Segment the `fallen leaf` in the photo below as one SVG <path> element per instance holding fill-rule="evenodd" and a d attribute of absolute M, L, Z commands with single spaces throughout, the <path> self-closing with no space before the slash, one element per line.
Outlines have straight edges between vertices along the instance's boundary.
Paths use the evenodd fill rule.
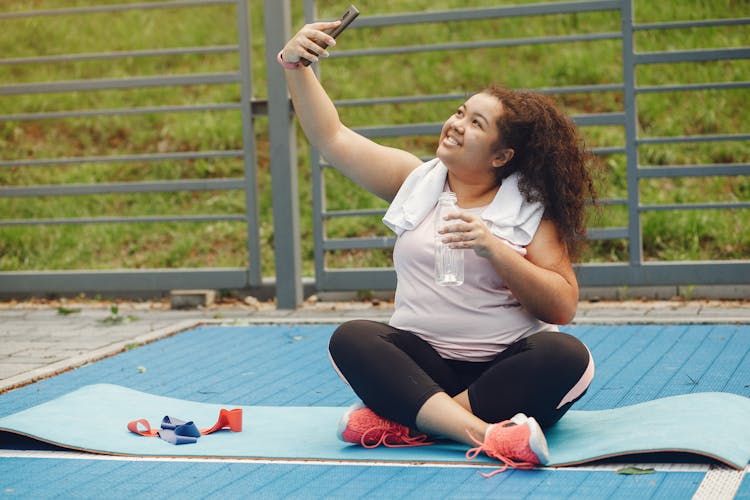
<path fill-rule="evenodd" d="M 127 316 L 111 315 L 103 319 L 97 321 L 100 323 L 106 325 L 115 325 L 126 324 L 139 319 L 135 316 L 129 315 Z"/>
<path fill-rule="evenodd" d="M 59 307 L 57 311 L 59 315 L 68 315 L 81 312 L 81 308 L 71 308 Z"/>
<path fill-rule="evenodd" d="M 628 475 L 634 475 L 651 474 L 656 471 L 652 468 L 641 468 L 633 466 L 629 466 L 618 469 L 616 472 L 619 474 Z"/>

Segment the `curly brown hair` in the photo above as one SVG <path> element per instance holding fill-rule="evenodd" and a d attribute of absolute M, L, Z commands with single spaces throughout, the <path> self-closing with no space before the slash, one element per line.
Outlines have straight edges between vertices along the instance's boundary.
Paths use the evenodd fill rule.
<path fill-rule="evenodd" d="M 501 102 L 503 110 L 497 122 L 500 139 L 497 145 L 498 149 L 510 148 L 514 150 L 513 158 L 501 168 L 497 169 L 498 182 L 517 171 L 521 174 L 519 188 L 528 201 L 541 201 L 545 207 L 544 218 L 553 221 L 572 259 L 578 256 L 586 235 L 585 220 L 586 204 L 596 202 L 596 193 L 589 169 L 593 155 L 585 148 L 584 143 L 573 120 L 559 110 L 549 97 L 537 93 L 511 90 L 498 85 L 490 85 L 479 92 L 494 96 Z"/>

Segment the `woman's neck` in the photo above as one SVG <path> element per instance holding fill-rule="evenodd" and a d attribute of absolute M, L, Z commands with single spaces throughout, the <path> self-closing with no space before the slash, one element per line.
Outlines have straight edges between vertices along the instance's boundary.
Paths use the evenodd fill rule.
<path fill-rule="evenodd" d="M 475 208 L 490 205 L 500 187 L 493 177 L 492 183 L 473 183 L 464 181 L 453 176 L 449 172 L 447 181 L 450 190 L 456 193 L 458 206 L 462 208 Z"/>

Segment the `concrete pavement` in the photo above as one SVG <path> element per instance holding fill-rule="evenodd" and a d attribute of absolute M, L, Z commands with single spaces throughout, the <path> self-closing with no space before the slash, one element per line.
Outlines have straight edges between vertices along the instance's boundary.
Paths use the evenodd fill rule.
<path fill-rule="evenodd" d="M 4 392 L 112 355 L 129 348 L 172 335 L 201 324 L 220 324 L 235 325 L 265 323 L 339 323 L 356 317 L 386 321 L 392 313 L 392 302 L 374 300 L 354 302 L 307 302 L 298 310 L 276 310 L 272 304 L 235 302 L 190 310 L 171 310 L 168 302 L 140 302 L 118 303 L 114 311 L 110 302 L 82 302 L 0 303 L 0 393 Z M 574 324 L 676 323 L 750 323 L 750 301 L 671 300 L 667 301 L 621 301 L 581 302 Z"/>

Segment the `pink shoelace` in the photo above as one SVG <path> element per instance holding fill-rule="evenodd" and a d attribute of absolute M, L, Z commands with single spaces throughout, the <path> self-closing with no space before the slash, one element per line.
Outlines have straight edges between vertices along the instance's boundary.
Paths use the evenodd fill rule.
<path fill-rule="evenodd" d="M 363 433 L 360 441 L 362 446 L 366 448 L 374 448 L 381 445 L 394 448 L 401 447 L 424 446 L 434 444 L 433 442 L 428 442 L 426 434 L 420 434 L 416 436 L 409 436 L 407 428 L 401 425 L 389 423 L 385 420 L 378 425 L 374 426 Z M 366 437 L 372 433 L 380 433 L 379 439 L 373 444 L 366 444 Z M 393 438 L 394 443 L 389 443 L 387 438 Z"/>
<path fill-rule="evenodd" d="M 517 462 L 503 455 L 495 450 L 485 447 L 483 442 L 478 441 L 467 429 L 467 433 L 472 441 L 476 443 L 479 446 L 469 449 L 466 453 L 466 460 L 473 460 L 479 453 L 483 451 L 489 456 L 501 460 L 504 464 L 504 465 L 490 473 L 480 473 L 483 477 L 488 478 L 506 471 L 508 467 L 526 470 L 534 468 L 535 463 L 523 461 Z"/>

